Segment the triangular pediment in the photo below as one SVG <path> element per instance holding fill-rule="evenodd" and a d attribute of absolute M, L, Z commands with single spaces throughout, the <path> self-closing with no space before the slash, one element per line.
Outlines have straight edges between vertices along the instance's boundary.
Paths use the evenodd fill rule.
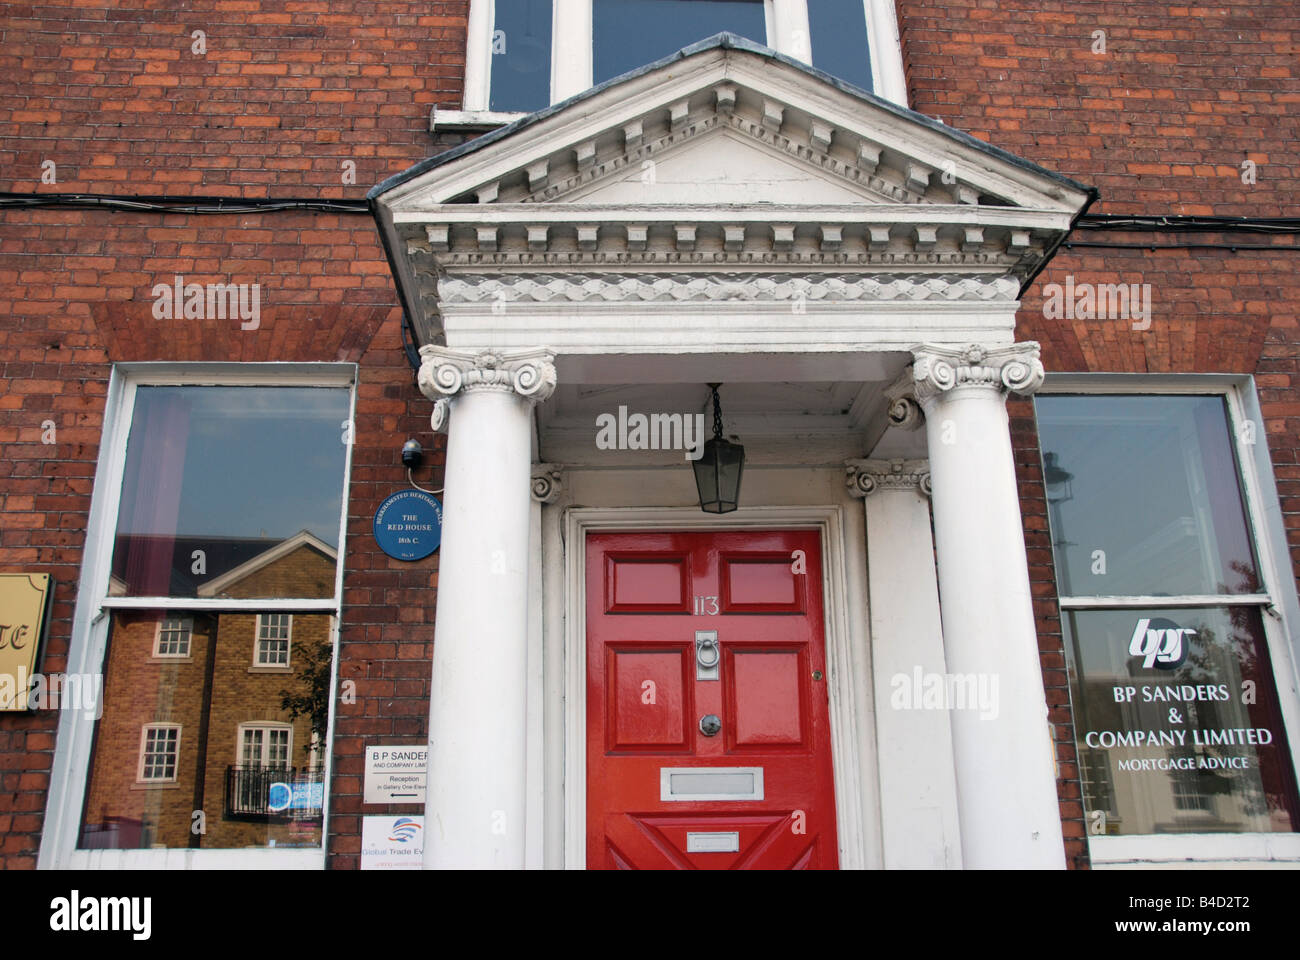
<path fill-rule="evenodd" d="M 668 146 L 637 166 L 627 165 L 575 188 L 553 202 L 629 205 L 653 200 L 656 204 L 698 205 L 703 204 L 734 205 L 771 204 L 777 198 L 811 204 L 843 204 L 905 202 L 895 195 L 897 189 L 880 179 L 874 183 L 869 176 L 830 175 L 803 155 L 780 150 L 769 141 L 757 140 L 724 125 L 689 141 Z"/>
<path fill-rule="evenodd" d="M 739 38 L 722 34 L 441 154 L 377 186 L 370 194 L 408 301 L 418 315 L 437 308 L 428 282 L 411 297 L 420 275 L 542 267 L 573 272 L 652 265 L 678 269 L 792 267 L 871 273 L 921 271 L 1027 277 L 1040 266 L 1096 191 Z"/>

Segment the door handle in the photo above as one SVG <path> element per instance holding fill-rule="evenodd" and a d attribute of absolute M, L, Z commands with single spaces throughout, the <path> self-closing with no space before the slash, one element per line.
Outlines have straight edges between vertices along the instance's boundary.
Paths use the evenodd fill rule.
<path fill-rule="evenodd" d="M 696 630 L 695 635 L 696 658 L 697 664 L 697 680 L 715 680 L 719 678 L 720 649 L 718 641 L 718 634 L 716 630 Z"/>

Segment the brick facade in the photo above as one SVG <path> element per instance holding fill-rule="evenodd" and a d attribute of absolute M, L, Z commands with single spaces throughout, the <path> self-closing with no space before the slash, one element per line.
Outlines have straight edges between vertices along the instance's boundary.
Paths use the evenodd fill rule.
<path fill-rule="evenodd" d="M 355 703 L 336 703 L 329 864 L 339 869 L 358 866 L 363 812 L 421 812 L 361 804 L 362 757 L 366 743 L 424 743 L 438 558 L 404 564 L 384 556 L 368 533 L 373 510 L 403 477 L 397 451 L 407 436 L 427 434 L 429 403 L 415 387 L 403 349 L 393 282 L 372 221 L 364 214 L 296 210 L 212 215 L 9 207 L 0 209 L 0 509 L 0 569 L 49 571 L 58 581 L 44 670 L 64 670 L 111 363 L 130 360 L 349 361 L 360 368 L 349 504 L 339 678 L 356 682 Z M 0 191 L 361 200 L 369 186 L 463 140 L 464 134 L 427 132 L 430 107 L 460 104 L 468 2 L 198 0 L 182 12 L 123 2 L 111 8 L 10 5 L 0 17 Z M 1159 3 L 1110 4 L 1029 0 L 899 0 L 897 8 L 912 108 L 1100 189 L 1099 213 L 1276 216 L 1295 198 L 1300 92 L 1295 80 L 1300 18 L 1291 3 L 1234 4 L 1213 10 Z M 1294 251 L 1079 248 L 1063 248 L 1025 299 L 1017 339 L 1039 339 L 1048 371 L 1230 372 L 1255 373 L 1294 558 L 1300 565 L 1300 351 Z M 1086 867 L 1087 851 L 1032 404 L 1010 404 L 1044 671 L 1061 764 L 1060 797 L 1070 864 Z M 55 741 L 55 714 L 0 715 L 0 870 L 35 866 Z M 1122 322 L 1044 320 L 1041 287 L 1071 273 L 1084 282 L 1151 282 L 1155 303 L 1151 329 L 1137 333 Z M 260 282 L 263 310 L 256 331 L 228 321 L 165 321 L 151 316 L 151 289 L 180 273 L 189 282 Z M 1106 243 L 1271 242 L 1267 236 L 1086 233 L 1072 239 Z M 1243 160 L 1257 163 L 1257 183 L 1242 183 Z M 1092 52 L 1094 30 L 1106 31 L 1106 54 Z M 195 30 L 203 30 L 206 53 L 194 53 Z"/>
<path fill-rule="evenodd" d="M 1296 202 L 1295 170 L 1300 160 L 1299 14 L 1290 3 L 1232 4 L 1211 8 L 1154 2 L 1115 4 L 1014 0 L 992 4 L 978 0 L 900 0 L 897 6 L 911 108 L 1099 189 L 1102 198 L 1090 213 L 1278 217 Z M 1255 374 L 1292 552 L 1300 571 L 1300 467 L 1300 407 L 1297 403 L 1300 299 L 1295 250 L 1073 248 L 1067 243 L 1027 292 L 1018 320 L 1017 339 L 1040 341 L 1047 371 L 1142 373 L 1211 372 Z M 1087 851 L 1046 509 L 1032 402 L 1009 403 L 1044 675 L 1062 772 L 1058 783 L 1068 860 L 1085 866 Z M 1127 320 L 1045 320 L 1042 288 L 1071 274 L 1080 283 L 1151 283 L 1153 305 L 1151 329 L 1137 332 Z M 1183 235 L 1078 231 L 1071 241 L 1148 245 L 1199 243 L 1270 244 L 1270 237 L 1237 233 Z M 1244 160 L 1256 161 L 1256 183 L 1243 183 Z M 1105 30 L 1105 54 L 1094 53 L 1095 30 Z"/>

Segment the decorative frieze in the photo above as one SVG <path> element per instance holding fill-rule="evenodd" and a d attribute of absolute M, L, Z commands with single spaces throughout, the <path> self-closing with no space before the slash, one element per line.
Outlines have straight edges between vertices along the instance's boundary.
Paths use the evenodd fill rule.
<path fill-rule="evenodd" d="M 1019 286 L 1013 278 L 910 275 L 859 275 L 709 274 L 527 274 L 453 274 L 439 279 L 439 300 L 447 305 L 487 302 L 616 301 L 635 302 L 727 301 L 734 300 L 773 301 L 801 299 L 817 302 L 889 301 L 985 301 L 1014 300 Z"/>

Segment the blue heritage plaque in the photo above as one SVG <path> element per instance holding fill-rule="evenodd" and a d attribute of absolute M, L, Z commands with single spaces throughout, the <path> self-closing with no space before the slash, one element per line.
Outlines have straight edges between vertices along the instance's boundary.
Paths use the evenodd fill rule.
<path fill-rule="evenodd" d="M 373 532 L 376 542 L 388 556 L 404 561 L 413 561 L 425 558 L 438 549 L 441 537 L 442 511 L 439 501 L 433 496 L 420 490 L 406 489 L 393 494 L 384 500 L 376 512 L 373 523 Z"/>

